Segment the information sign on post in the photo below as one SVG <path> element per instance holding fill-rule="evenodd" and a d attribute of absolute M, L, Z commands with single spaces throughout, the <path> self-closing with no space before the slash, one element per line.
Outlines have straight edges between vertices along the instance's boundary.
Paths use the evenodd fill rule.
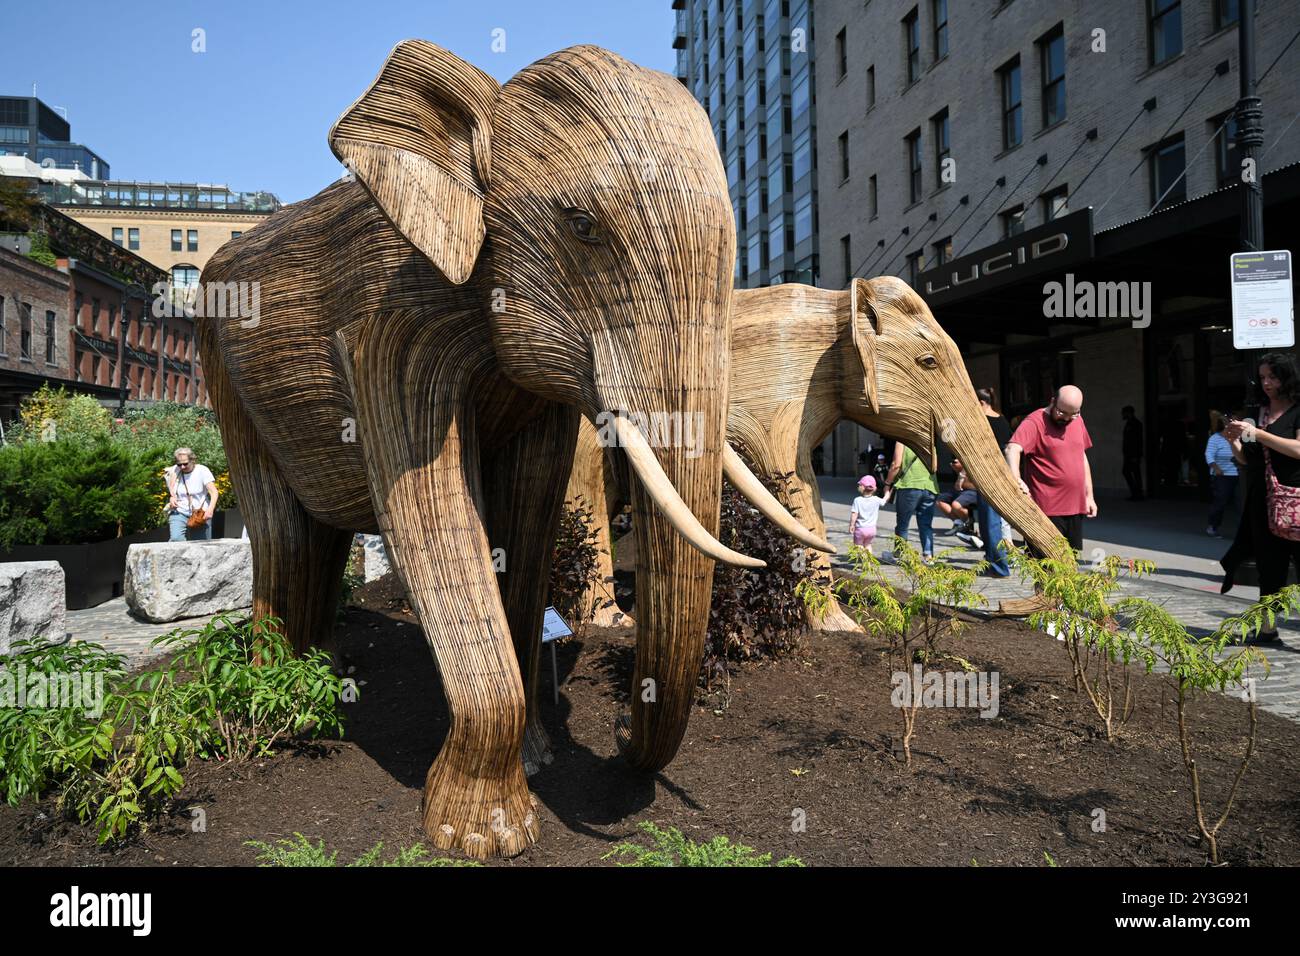
<path fill-rule="evenodd" d="M 1286 250 L 1233 253 L 1230 258 L 1234 348 L 1239 350 L 1292 348 L 1295 343 L 1291 253 Z"/>

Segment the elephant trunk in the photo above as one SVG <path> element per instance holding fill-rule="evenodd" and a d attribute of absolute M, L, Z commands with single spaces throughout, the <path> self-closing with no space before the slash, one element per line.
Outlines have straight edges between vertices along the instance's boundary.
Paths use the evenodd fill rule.
<path fill-rule="evenodd" d="M 1023 492 L 1001 453 L 985 416 L 981 413 L 969 424 L 959 423 L 957 433 L 949 445 L 964 466 L 967 474 L 981 494 L 1002 517 L 1023 534 L 1028 544 L 1045 554 L 1053 554 L 1060 548 L 1069 549 L 1065 539 L 1029 496 Z"/>

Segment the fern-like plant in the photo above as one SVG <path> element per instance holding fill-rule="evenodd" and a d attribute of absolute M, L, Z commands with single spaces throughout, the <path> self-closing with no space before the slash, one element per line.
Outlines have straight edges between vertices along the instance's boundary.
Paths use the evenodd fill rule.
<path fill-rule="evenodd" d="M 614 858 L 618 866 L 633 867 L 732 867 L 805 866 L 798 858 L 790 856 L 773 863 L 771 853 L 758 854 L 756 850 L 742 844 L 734 844 L 725 836 L 718 836 L 703 844 L 690 840 L 674 827 L 663 830 L 651 821 L 642 821 L 637 827 L 650 837 L 653 845 L 649 847 L 630 841 L 624 841 L 614 846 L 602 859 Z"/>

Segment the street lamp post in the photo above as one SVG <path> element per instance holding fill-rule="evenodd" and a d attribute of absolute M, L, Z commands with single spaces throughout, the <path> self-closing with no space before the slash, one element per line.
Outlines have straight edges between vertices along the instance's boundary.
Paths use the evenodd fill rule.
<path fill-rule="evenodd" d="M 1262 170 L 1258 166 L 1263 141 L 1262 102 L 1256 87 L 1255 0 L 1239 0 L 1238 47 L 1239 99 L 1234 110 L 1237 128 L 1236 143 L 1238 153 L 1241 203 L 1239 240 L 1242 251 L 1259 251 L 1265 247 L 1263 216 Z M 1243 356 L 1245 363 L 1246 394 L 1243 406 L 1248 407 L 1255 403 L 1254 383 L 1259 357 L 1265 353 L 1259 350 L 1246 350 Z"/>

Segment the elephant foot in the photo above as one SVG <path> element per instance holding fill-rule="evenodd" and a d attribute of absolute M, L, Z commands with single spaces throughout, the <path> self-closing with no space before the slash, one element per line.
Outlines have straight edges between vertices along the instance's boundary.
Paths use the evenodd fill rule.
<path fill-rule="evenodd" d="M 859 623 L 842 608 L 839 602 L 832 596 L 825 616 L 819 618 L 812 613 L 808 613 L 808 622 L 811 629 L 815 631 L 830 632 L 861 632 L 863 629 Z"/>
<path fill-rule="evenodd" d="M 542 766 L 550 764 L 554 760 L 549 737 L 539 720 L 530 719 L 526 726 L 522 752 L 522 758 L 524 770 L 527 776 L 532 776 L 541 770 Z"/>
<path fill-rule="evenodd" d="M 529 791 L 521 762 L 515 762 L 505 779 L 492 779 L 460 771 L 444 759 L 445 751 L 434 762 L 427 775 L 423 807 L 423 827 L 431 841 L 440 850 L 459 850 L 474 859 L 515 856 L 537 842 L 540 830 L 536 800 Z"/>

